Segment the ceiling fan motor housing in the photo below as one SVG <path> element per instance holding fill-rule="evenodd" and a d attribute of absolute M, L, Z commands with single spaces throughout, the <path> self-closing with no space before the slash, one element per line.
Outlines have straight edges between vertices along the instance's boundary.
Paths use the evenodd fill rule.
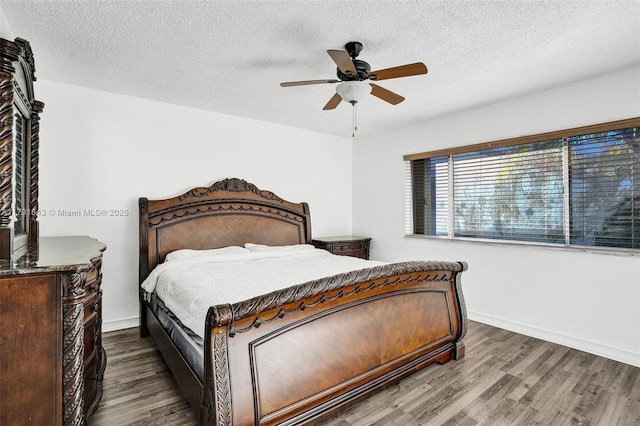
<path fill-rule="evenodd" d="M 345 50 L 351 59 L 355 69 L 356 69 L 356 75 L 347 74 L 341 71 L 340 68 L 337 68 L 337 75 L 340 80 L 345 81 L 362 81 L 367 79 L 371 68 L 367 62 L 356 59 L 362 50 L 363 46 L 362 43 L 356 41 L 352 41 L 345 44 Z"/>
<path fill-rule="evenodd" d="M 352 61 L 357 72 L 357 74 L 353 76 L 342 72 L 338 67 L 337 70 L 337 75 L 340 80 L 345 81 L 362 81 L 367 79 L 371 70 L 370 66 L 367 62 L 357 59 L 353 59 Z"/>

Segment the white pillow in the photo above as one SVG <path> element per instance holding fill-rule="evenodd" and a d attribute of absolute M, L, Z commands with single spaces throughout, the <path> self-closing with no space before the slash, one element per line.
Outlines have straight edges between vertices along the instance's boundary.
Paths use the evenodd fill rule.
<path fill-rule="evenodd" d="M 172 261 L 203 256 L 230 255 L 235 254 L 250 253 L 250 251 L 240 246 L 228 246 L 223 248 L 198 250 L 196 249 L 182 249 L 171 252 L 166 255 L 165 261 Z"/>
<path fill-rule="evenodd" d="M 308 244 L 282 245 L 283 246 L 271 246 L 251 243 L 247 243 L 243 246 L 247 249 L 252 252 L 272 252 L 276 251 L 281 252 L 301 252 L 306 251 L 315 250 L 315 246 Z"/>

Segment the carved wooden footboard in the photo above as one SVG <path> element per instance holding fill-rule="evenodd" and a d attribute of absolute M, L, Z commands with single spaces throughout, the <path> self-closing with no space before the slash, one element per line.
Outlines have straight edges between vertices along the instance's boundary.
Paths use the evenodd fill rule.
<path fill-rule="evenodd" d="M 201 423 L 208 425 L 240 425 L 311 424 L 316 423 L 381 389 L 434 362 L 442 363 L 464 357 L 464 346 L 461 340 L 466 331 L 466 314 L 460 286 L 460 274 L 468 266 L 463 262 L 408 262 L 382 266 L 319 280 L 237 304 L 216 306 L 209 309 L 205 362 L 207 381 L 204 385 Z"/>

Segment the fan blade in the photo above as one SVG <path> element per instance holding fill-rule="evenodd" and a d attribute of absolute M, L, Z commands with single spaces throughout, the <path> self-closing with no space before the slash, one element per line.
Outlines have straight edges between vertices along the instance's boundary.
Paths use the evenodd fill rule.
<path fill-rule="evenodd" d="M 387 79 L 397 78 L 418 75 L 422 74 L 426 74 L 428 70 L 425 64 L 421 62 L 410 64 L 384 69 L 370 72 L 368 78 L 372 80 L 377 81 Z"/>
<path fill-rule="evenodd" d="M 304 81 L 286 82 L 280 83 L 280 86 L 283 87 L 299 86 L 304 85 L 323 84 L 328 83 L 337 83 L 341 80 L 332 79 L 329 79 L 325 80 L 312 80 Z"/>
<path fill-rule="evenodd" d="M 353 76 L 357 74 L 355 67 L 349 55 L 346 51 L 342 50 L 327 50 L 327 52 L 332 59 L 343 73 Z"/>
<path fill-rule="evenodd" d="M 323 110 L 328 110 L 335 109 L 339 104 L 342 100 L 342 97 L 337 93 L 333 95 L 333 96 L 323 108 Z"/>
<path fill-rule="evenodd" d="M 391 104 L 395 105 L 405 100 L 405 98 L 389 90 L 379 86 L 375 84 L 370 83 L 372 89 L 371 94 Z"/>

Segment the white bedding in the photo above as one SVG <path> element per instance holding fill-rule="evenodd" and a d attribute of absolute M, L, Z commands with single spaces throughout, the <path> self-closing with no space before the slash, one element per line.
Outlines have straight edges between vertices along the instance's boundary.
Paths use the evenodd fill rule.
<path fill-rule="evenodd" d="M 154 292 L 184 325 L 203 338 L 205 318 L 209 307 L 216 304 L 235 303 L 277 290 L 336 274 L 382 265 L 382 262 L 371 261 L 345 256 L 337 256 L 309 245 L 302 245 L 275 247 L 247 244 L 246 248 L 240 247 L 229 247 L 215 250 L 174 252 L 168 261 L 157 266 L 143 283 L 141 288 L 150 293 Z"/>

